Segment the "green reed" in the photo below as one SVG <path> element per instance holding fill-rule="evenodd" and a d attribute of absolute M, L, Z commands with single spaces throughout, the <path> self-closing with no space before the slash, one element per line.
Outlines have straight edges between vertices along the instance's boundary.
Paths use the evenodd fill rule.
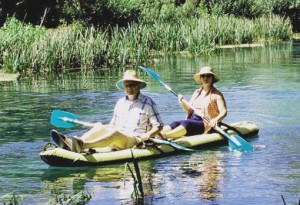
<path fill-rule="evenodd" d="M 159 55 L 173 54 L 178 53 L 186 53 L 194 55 L 211 52 L 223 45 L 239 44 L 259 42 L 266 43 L 276 41 L 289 39 L 292 34 L 292 29 L 289 21 L 278 16 L 265 16 L 254 20 L 242 19 L 231 16 L 206 16 L 196 19 L 178 19 L 172 24 L 159 21 L 153 24 L 139 23 L 133 23 L 124 28 L 115 27 L 101 30 L 94 27 L 84 28 L 80 25 L 76 24 L 47 30 L 40 27 L 34 27 L 30 25 L 25 25 L 15 19 L 12 19 L 6 23 L 6 26 L 0 29 L 0 53 L 3 57 L 0 61 L 0 65 L 3 70 L 7 72 L 32 73 L 45 73 L 53 71 L 66 71 L 72 69 L 90 70 L 93 69 L 106 68 L 117 69 L 140 64 L 148 64 Z"/>
<path fill-rule="evenodd" d="M 4 69 L 4 71 L 13 72 L 19 71 L 19 68 L 29 66 L 30 62 L 28 58 L 31 54 L 26 46 L 31 45 L 39 39 L 39 37 L 44 35 L 46 33 L 46 29 L 42 28 L 37 28 L 30 25 L 25 26 L 19 21 L 13 18 L 6 22 L 5 26 L 0 29 L 0 53 L 2 57 L 0 63 Z"/>
<path fill-rule="evenodd" d="M 1 202 L 5 205 L 6 205 L 6 201 L 8 205 L 17 205 L 19 204 L 19 200 L 22 200 L 23 198 L 23 196 L 20 196 L 17 192 L 13 191 L 14 192 L 5 195 L 0 198 Z"/>
<path fill-rule="evenodd" d="M 256 20 L 255 25 L 255 30 L 257 35 L 257 39 L 255 40 L 260 40 L 270 42 L 286 40 L 290 39 L 292 36 L 292 28 L 289 19 L 284 19 L 278 16 L 274 15 L 270 16 L 265 16 Z"/>

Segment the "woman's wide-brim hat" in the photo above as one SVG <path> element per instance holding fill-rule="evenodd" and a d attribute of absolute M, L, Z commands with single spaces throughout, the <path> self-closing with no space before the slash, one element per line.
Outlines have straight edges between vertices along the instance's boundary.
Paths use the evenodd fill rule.
<path fill-rule="evenodd" d="M 126 70 L 124 74 L 123 79 L 119 80 L 116 84 L 116 87 L 121 90 L 124 90 L 124 86 L 123 82 L 126 81 L 132 81 L 139 82 L 140 84 L 140 89 L 142 89 L 146 87 L 147 85 L 148 84 L 144 81 L 138 78 L 138 76 L 137 71 L 133 70 Z"/>
<path fill-rule="evenodd" d="M 212 68 L 208 66 L 203 66 L 205 67 L 202 67 L 198 73 L 194 74 L 194 78 L 195 82 L 200 83 L 202 83 L 200 75 L 207 74 L 212 74 L 214 76 L 214 80 L 213 83 L 215 83 L 219 81 L 219 78 L 218 77 L 214 72 Z"/>

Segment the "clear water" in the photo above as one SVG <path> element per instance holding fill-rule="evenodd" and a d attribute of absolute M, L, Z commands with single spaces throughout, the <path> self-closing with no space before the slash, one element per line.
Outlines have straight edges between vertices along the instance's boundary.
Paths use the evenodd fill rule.
<path fill-rule="evenodd" d="M 191 153 L 140 162 L 145 195 L 145 204 L 259 204 L 283 204 L 282 195 L 287 204 L 298 204 L 300 193 L 300 135 L 300 90 L 300 43 L 287 43 L 286 44 L 267 47 L 230 50 L 223 50 L 219 53 L 211 56 L 194 58 L 184 57 L 159 59 L 153 68 L 173 90 L 184 95 L 188 99 L 192 93 L 199 85 L 195 84 L 192 77 L 202 65 L 211 65 L 222 80 L 215 85 L 225 94 L 229 113 L 224 122 L 228 123 L 245 120 L 256 123 L 260 129 L 259 135 L 249 141 L 255 148 L 254 153 L 242 153 L 230 152 L 227 146 L 215 147 Z M 23 79 L 18 82 L 0 82 L 0 203 L 1 197 L 14 191 L 20 195 L 19 204 L 47 204 L 54 196 L 57 191 L 72 195 L 81 191 L 86 191 L 93 195 L 89 204 L 132 204 L 133 180 L 124 164 L 93 167 L 66 168 L 62 167 L 50 167 L 39 158 L 39 153 L 45 144 L 50 141 L 49 132 L 52 127 L 50 123 L 50 112 L 55 109 L 65 110 L 76 114 L 80 120 L 90 122 L 100 121 L 104 123 L 109 122 L 115 102 L 124 94 L 115 88 L 115 82 L 122 77 L 122 73 L 100 73 L 68 74 L 30 79 Z M 158 104 L 165 123 L 184 117 L 175 97 L 156 82 L 146 75 L 141 76 L 148 82 L 148 86 L 143 92 L 151 96 Z M 80 134 L 85 128 L 79 126 L 71 130 L 59 130 L 63 132 Z"/>

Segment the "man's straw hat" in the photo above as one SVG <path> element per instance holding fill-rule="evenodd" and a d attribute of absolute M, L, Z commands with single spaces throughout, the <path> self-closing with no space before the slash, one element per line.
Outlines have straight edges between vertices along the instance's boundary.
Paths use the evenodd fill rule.
<path fill-rule="evenodd" d="M 120 80 L 116 83 L 116 87 L 121 90 L 124 90 L 124 86 L 123 82 L 126 81 L 132 81 L 139 82 L 140 84 L 140 89 L 142 89 L 146 87 L 147 85 L 148 84 L 144 81 L 138 78 L 138 75 L 136 71 L 134 70 L 127 70 L 124 74 L 123 79 Z"/>

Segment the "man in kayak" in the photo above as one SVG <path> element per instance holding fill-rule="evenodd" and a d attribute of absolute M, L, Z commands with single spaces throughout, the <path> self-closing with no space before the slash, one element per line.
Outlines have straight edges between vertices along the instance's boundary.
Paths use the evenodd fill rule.
<path fill-rule="evenodd" d="M 79 153 L 84 149 L 103 147 L 112 146 L 118 150 L 131 148 L 143 141 L 147 140 L 151 137 L 153 137 L 163 129 L 163 123 L 155 102 L 149 97 L 142 94 L 140 90 L 146 87 L 147 84 L 142 80 L 138 78 L 136 70 L 128 70 L 124 73 L 124 77 L 116 83 L 117 88 L 125 91 L 126 95 L 123 98 L 119 99 L 114 109 L 114 112 L 110 124 L 106 125 L 102 125 L 101 123 L 95 123 L 94 127 L 80 137 L 74 137 L 72 140 L 58 133 L 54 130 L 50 131 L 55 142 L 59 144 L 60 147 L 63 147 Z"/>
<path fill-rule="evenodd" d="M 218 76 L 214 73 L 212 68 L 208 66 L 200 68 L 200 72 L 194 75 L 194 79 L 196 83 L 201 83 L 202 85 L 199 89 L 195 90 L 188 104 L 185 101 L 181 94 L 178 95 L 178 100 L 183 110 L 187 113 L 187 117 L 185 120 L 181 120 L 173 122 L 171 124 L 164 127 L 161 133 L 164 138 L 170 138 L 174 139 L 179 138 L 185 136 L 197 135 L 198 134 L 207 133 L 220 122 L 226 117 L 227 113 L 226 103 L 222 93 L 214 87 L 214 83 L 218 82 L 219 80 Z M 203 116 L 210 121 L 209 122 L 203 121 Z M 193 109 L 196 109 L 196 115 Z"/>

